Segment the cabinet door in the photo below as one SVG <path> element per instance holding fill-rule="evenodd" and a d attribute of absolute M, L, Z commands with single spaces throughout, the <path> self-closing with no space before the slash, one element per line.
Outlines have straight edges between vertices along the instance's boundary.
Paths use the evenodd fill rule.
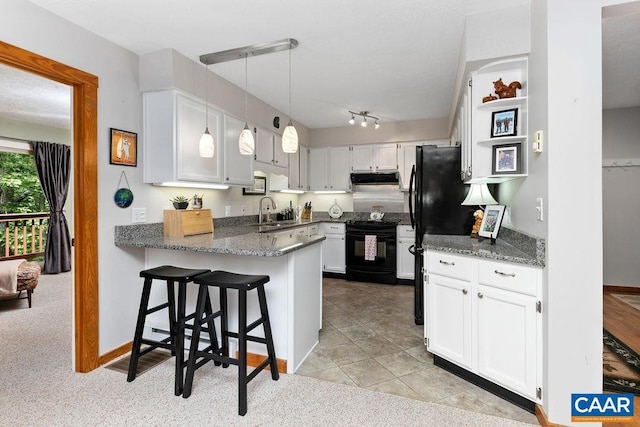
<path fill-rule="evenodd" d="M 292 190 L 300 190 L 300 156 L 303 150 L 303 147 L 299 147 L 299 149 L 296 153 L 292 153 L 288 155 L 289 159 L 288 162 L 289 166 L 288 175 L 288 188 Z"/>
<path fill-rule="evenodd" d="M 477 289 L 477 294 L 473 296 L 477 301 L 477 313 L 475 320 L 477 329 L 478 361 L 478 373 L 483 376 L 505 387 L 523 394 L 535 400 L 536 390 L 536 358 L 538 354 L 536 346 L 536 302 L 534 297 L 487 286 L 479 285 Z"/>
<path fill-rule="evenodd" d="M 328 148 L 309 149 L 309 185 L 311 190 L 328 190 Z"/>
<path fill-rule="evenodd" d="M 381 144 L 377 145 L 374 145 L 374 167 L 375 171 L 394 171 L 398 170 L 398 148 L 397 144 Z"/>
<path fill-rule="evenodd" d="M 176 131 L 177 176 L 178 180 L 218 183 L 222 182 L 222 167 L 220 145 L 221 114 L 214 110 L 208 110 L 208 128 L 214 139 L 215 149 L 213 158 L 202 158 L 199 154 L 199 141 L 205 129 L 205 103 L 178 94 L 176 100 Z"/>
<path fill-rule="evenodd" d="M 415 255 L 409 252 L 409 247 L 414 245 L 414 238 L 398 238 L 397 245 L 397 278 L 406 279 L 414 279 L 415 259 Z"/>
<path fill-rule="evenodd" d="M 398 154 L 399 170 L 400 177 L 401 181 L 401 190 L 408 190 L 409 188 L 411 172 L 412 168 L 415 164 L 416 154 L 416 146 L 420 145 L 420 143 L 401 143 Z"/>
<path fill-rule="evenodd" d="M 250 155 L 242 155 L 239 150 L 239 136 L 244 127 L 244 122 L 227 115 L 224 116 L 225 128 L 224 170 L 224 184 L 251 186 L 254 184 L 253 171 L 253 166 L 254 156 Z"/>
<path fill-rule="evenodd" d="M 470 368 L 472 360 L 471 321 L 471 283 L 464 281 L 429 273 L 426 288 L 426 317 L 427 343 L 429 351 L 463 367 Z"/>
<path fill-rule="evenodd" d="M 273 150 L 274 144 L 274 134 L 265 130 L 259 128 L 256 130 L 255 137 L 256 150 L 255 153 L 255 161 L 258 162 L 268 164 L 272 164 L 274 159 L 274 154 Z"/>
<path fill-rule="evenodd" d="M 351 146 L 351 170 L 355 172 L 362 172 L 364 171 L 369 172 L 373 170 L 373 147 L 370 145 L 364 145 L 360 146 Z"/>
<path fill-rule="evenodd" d="M 344 147 L 333 147 L 330 149 L 329 178 L 329 188 L 332 190 L 343 190 L 347 191 L 351 189 L 350 176 L 350 155 L 349 147 Z"/>
<path fill-rule="evenodd" d="M 309 190 L 309 176 L 308 172 L 309 168 L 309 149 L 303 146 L 300 146 L 298 151 L 299 155 L 299 190 Z"/>
<path fill-rule="evenodd" d="M 322 246 L 324 264 L 323 271 L 329 272 L 340 273 L 344 274 L 346 272 L 345 251 L 345 239 L 344 235 L 332 234 L 325 234 L 326 239 L 323 243 L 323 248 Z"/>
<path fill-rule="evenodd" d="M 283 168 L 287 168 L 289 164 L 289 158 L 288 154 L 283 152 L 282 145 L 282 138 L 279 134 L 274 136 L 273 149 L 274 153 L 273 160 L 275 166 Z"/>

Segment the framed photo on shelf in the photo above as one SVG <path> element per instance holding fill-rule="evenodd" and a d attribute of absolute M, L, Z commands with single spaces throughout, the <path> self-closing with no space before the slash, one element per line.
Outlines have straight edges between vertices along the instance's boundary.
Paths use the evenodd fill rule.
<path fill-rule="evenodd" d="M 266 195 L 266 177 L 260 176 L 254 176 L 254 185 L 251 187 L 243 187 L 243 195 Z"/>
<path fill-rule="evenodd" d="M 492 162 L 492 175 L 498 175 L 521 174 L 521 143 L 512 143 L 514 144 L 493 145 Z"/>
<path fill-rule="evenodd" d="M 513 108 L 507 110 L 492 112 L 491 134 L 491 138 L 510 136 L 517 136 L 517 130 L 518 108 Z"/>
<path fill-rule="evenodd" d="M 478 235 L 482 237 L 490 238 L 494 240 L 497 238 L 501 223 L 504 214 L 505 206 L 503 205 L 487 205 L 485 209 L 484 214 Z"/>
<path fill-rule="evenodd" d="M 110 129 L 110 164 L 112 164 L 137 167 L 137 134 L 132 132 L 111 128 Z"/>

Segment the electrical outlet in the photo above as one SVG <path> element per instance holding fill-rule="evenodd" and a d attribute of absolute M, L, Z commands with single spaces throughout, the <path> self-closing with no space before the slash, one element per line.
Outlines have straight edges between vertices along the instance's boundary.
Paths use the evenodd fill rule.
<path fill-rule="evenodd" d="M 536 198 L 536 202 L 537 220 L 539 221 L 543 221 L 543 198 L 539 197 L 540 198 Z"/>
<path fill-rule="evenodd" d="M 231 206 L 227 206 L 229 205 L 225 206 L 225 216 L 230 216 L 231 214 Z"/>
<path fill-rule="evenodd" d="M 146 208 L 133 208 L 132 211 L 132 223 L 145 223 L 146 221 Z"/>
<path fill-rule="evenodd" d="M 543 151 L 543 130 L 539 130 L 534 133 L 533 144 L 533 151 L 536 153 L 542 153 Z"/>

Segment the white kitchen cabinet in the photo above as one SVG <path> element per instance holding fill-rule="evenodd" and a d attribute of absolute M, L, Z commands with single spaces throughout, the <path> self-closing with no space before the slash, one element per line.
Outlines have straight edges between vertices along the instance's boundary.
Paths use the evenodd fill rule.
<path fill-rule="evenodd" d="M 311 190 L 318 191 L 350 191 L 350 174 L 349 170 L 350 164 L 349 147 L 344 147 L 337 147 L 315 148 L 309 150 L 309 185 Z"/>
<path fill-rule="evenodd" d="M 307 227 L 307 236 L 314 236 L 319 234 L 319 225 L 317 224 L 312 224 Z"/>
<path fill-rule="evenodd" d="M 410 183 L 411 172 L 416 160 L 416 147 L 423 144 L 420 142 L 412 142 L 408 143 L 403 143 L 399 144 L 398 153 L 399 172 L 401 185 L 401 190 L 408 191 Z"/>
<path fill-rule="evenodd" d="M 369 172 L 398 171 L 398 144 L 372 144 L 370 145 L 359 145 L 351 147 L 351 172 Z"/>
<path fill-rule="evenodd" d="M 254 157 L 256 163 L 254 167 L 265 172 L 270 172 L 280 174 L 286 174 L 288 165 L 288 156 L 282 151 L 281 136 L 260 128 L 256 128 L 255 137 L 256 149 Z"/>
<path fill-rule="evenodd" d="M 320 232 L 326 239 L 322 242 L 323 262 L 323 271 L 326 272 L 346 274 L 345 227 L 345 223 L 321 223 Z"/>
<path fill-rule="evenodd" d="M 407 279 L 412 280 L 414 279 L 415 261 L 415 256 L 408 249 L 415 244 L 415 231 L 411 225 L 397 225 L 397 255 L 396 259 L 397 263 L 396 270 L 398 279 Z"/>
<path fill-rule="evenodd" d="M 213 158 L 203 158 L 199 156 L 199 141 L 205 127 L 206 106 L 204 101 L 174 90 L 143 93 L 143 121 L 144 183 L 190 182 L 219 184 L 223 182 L 223 150 L 222 113 L 210 108 L 208 110 L 208 128 L 215 141 L 215 154 Z"/>
<path fill-rule="evenodd" d="M 296 153 L 289 154 L 289 165 L 288 188 L 292 190 L 298 190 L 305 191 L 309 189 L 308 176 L 308 169 L 309 149 L 301 145 Z"/>
<path fill-rule="evenodd" d="M 224 118 L 224 140 L 225 144 L 224 153 L 224 184 L 231 185 L 240 185 L 249 187 L 254 185 L 254 156 L 241 154 L 239 148 L 239 135 L 244 128 L 245 122 L 237 119 L 225 113 Z"/>
<path fill-rule="evenodd" d="M 426 250 L 425 255 L 426 276 L 425 285 L 425 305 L 427 312 L 425 334 L 429 351 L 534 402 L 541 401 L 537 390 L 542 388 L 542 317 L 541 312 L 542 270 L 536 267 Z"/>
<path fill-rule="evenodd" d="M 463 165 L 465 169 L 465 180 L 470 183 L 477 182 L 498 183 L 513 179 L 527 176 L 528 154 L 530 150 L 527 144 L 528 136 L 528 63 L 526 56 L 492 62 L 471 73 L 471 83 L 469 111 L 462 111 L 461 119 L 464 119 L 464 114 L 471 114 L 470 129 L 462 129 L 461 137 L 470 131 L 469 147 L 463 147 Z M 496 171 L 494 155 L 495 145 L 517 145 L 517 154 L 519 167 L 517 171 L 509 172 Z M 492 129 L 495 125 L 494 114 L 500 112 L 517 109 L 516 117 L 517 121 L 514 131 L 514 135 L 492 137 Z M 515 81 L 520 82 L 522 89 L 516 89 L 516 97 L 499 99 L 486 102 L 482 102 L 483 98 L 489 95 L 495 95 L 493 82 L 501 79 L 506 86 Z"/>

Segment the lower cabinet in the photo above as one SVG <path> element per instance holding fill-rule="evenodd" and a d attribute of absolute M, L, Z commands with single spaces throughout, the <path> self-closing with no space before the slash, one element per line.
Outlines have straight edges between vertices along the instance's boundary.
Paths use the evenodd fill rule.
<path fill-rule="evenodd" d="M 397 228 L 396 275 L 398 279 L 414 280 L 415 262 L 415 255 L 408 250 L 415 244 L 415 229 L 410 225 L 398 225 Z"/>
<path fill-rule="evenodd" d="M 346 270 L 345 231 L 345 224 L 329 223 L 321 223 L 320 232 L 326 239 L 322 242 L 323 264 L 323 271 L 327 272 L 345 274 Z"/>
<path fill-rule="evenodd" d="M 426 276 L 425 285 L 425 305 L 426 309 L 425 336 L 429 351 L 459 366 L 504 388 L 535 402 L 540 402 L 540 391 L 542 387 L 542 317 L 540 312 L 542 283 L 542 272 L 540 268 L 431 251 L 425 251 Z"/>

